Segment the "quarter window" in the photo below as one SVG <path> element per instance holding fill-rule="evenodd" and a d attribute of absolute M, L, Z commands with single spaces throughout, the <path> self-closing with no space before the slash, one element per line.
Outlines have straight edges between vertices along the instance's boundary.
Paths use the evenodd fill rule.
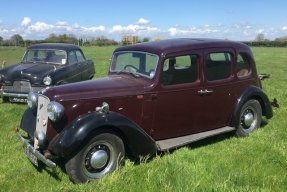
<path fill-rule="evenodd" d="M 172 57 L 165 60 L 163 69 L 162 84 L 165 85 L 173 85 L 178 84 L 191 83 L 197 80 L 198 62 L 197 64 L 198 56 L 196 55 L 186 55 L 184 56 Z"/>
<path fill-rule="evenodd" d="M 245 54 L 241 53 L 237 56 L 237 76 L 240 77 L 244 77 L 249 75 L 251 70 L 250 63 L 250 62 L 248 58 Z"/>
<path fill-rule="evenodd" d="M 77 59 L 76 55 L 74 51 L 70 51 L 72 52 L 69 52 L 68 58 L 69 64 L 76 64 L 77 63 Z"/>
<path fill-rule="evenodd" d="M 83 55 L 78 49 L 76 52 L 76 54 L 78 62 L 84 62 L 85 60 L 84 56 Z"/>
<path fill-rule="evenodd" d="M 208 81 L 211 81 L 224 79 L 228 78 L 231 74 L 231 54 L 227 52 L 219 52 L 217 53 L 212 53 L 208 54 L 205 62 L 206 68 L 206 76 Z"/>

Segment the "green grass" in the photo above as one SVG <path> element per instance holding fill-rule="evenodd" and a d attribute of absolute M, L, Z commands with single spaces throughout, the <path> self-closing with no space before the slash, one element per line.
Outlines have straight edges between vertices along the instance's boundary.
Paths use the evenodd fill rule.
<path fill-rule="evenodd" d="M 114 173 L 98 181 L 82 185 L 76 185 L 70 182 L 67 176 L 62 169 L 58 168 L 54 171 L 49 169 L 38 172 L 25 157 L 20 143 L 14 134 L 13 129 L 19 125 L 22 114 L 26 107 L 25 105 L 7 104 L 0 104 L 0 191 L 124 191 L 286 191 L 287 187 L 287 133 L 286 129 L 287 121 L 287 98 L 287 48 L 253 48 L 259 73 L 271 73 L 273 78 L 263 81 L 264 88 L 270 98 L 276 97 L 280 104 L 280 108 L 274 110 L 274 116 L 264 127 L 253 132 L 249 137 L 241 138 L 222 136 L 204 141 L 184 147 L 162 156 L 157 156 L 148 162 L 137 164 L 127 160 L 125 166 Z M 92 59 L 96 62 L 97 77 L 106 75 L 110 56 L 114 47 L 102 48 L 96 47 L 84 48 L 87 57 Z M 1 49 L 0 58 L 4 57 Z"/>

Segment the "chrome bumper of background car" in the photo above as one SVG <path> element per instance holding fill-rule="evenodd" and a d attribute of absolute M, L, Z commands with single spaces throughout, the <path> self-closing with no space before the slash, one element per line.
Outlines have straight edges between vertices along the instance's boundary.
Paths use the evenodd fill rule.
<path fill-rule="evenodd" d="M 28 140 L 24 139 L 19 132 L 18 128 L 16 131 L 16 135 L 23 144 L 24 148 L 27 150 L 39 160 L 49 167 L 54 168 L 57 166 L 54 162 L 47 158 L 37 150 L 30 144 L 29 144 Z"/>
<path fill-rule="evenodd" d="M 27 98 L 28 94 L 29 93 L 11 93 L 3 92 L 2 96 L 3 95 L 5 97 L 12 97 L 23 98 Z"/>

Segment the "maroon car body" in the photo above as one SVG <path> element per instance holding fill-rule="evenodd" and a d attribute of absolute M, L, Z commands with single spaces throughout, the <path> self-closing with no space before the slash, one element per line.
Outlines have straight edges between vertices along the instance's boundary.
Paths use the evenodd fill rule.
<path fill-rule="evenodd" d="M 180 146 L 214 135 L 231 131 L 235 131 L 238 136 L 246 136 L 254 129 L 260 126 L 262 114 L 268 118 L 272 118 L 272 110 L 268 98 L 261 88 L 261 84 L 257 74 L 254 58 L 249 47 L 241 43 L 223 40 L 201 39 L 173 39 L 132 45 L 118 48 L 114 51 L 108 76 L 104 78 L 44 89 L 38 96 L 35 106 L 27 109 L 22 118 L 21 127 L 28 133 L 34 146 L 28 144 L 18 132 L 17 135 L 32 154 L 28 152 L 28 157 L 33 159 L 33 155 L 50 167 L 54 167 L 55 163 L 50 160 L 53 156 L 69 159 L 65 166 L 71 179 L 75 182 L 82 182 L 99 177 L 113 171 L 116 167 L 113 162 L 113 154 L 122 157 L 128 154 L 137 157 L 155 154 L 158 151 L 163 151 Z M 57 120 L 50 120 L 51 106 L 50 102 L 57 102 L 63 112 L 59 116 L 52 111 L 52 115 L 56 115 Z M 83 164 L 81 168 L 76 168 L 75 163 Z M 80 172 L 75 175 L 72 170 Z M 99 149 L 92 148 L 95 144 Z M 38 153 L 33 152 L 36 148 Z"/>

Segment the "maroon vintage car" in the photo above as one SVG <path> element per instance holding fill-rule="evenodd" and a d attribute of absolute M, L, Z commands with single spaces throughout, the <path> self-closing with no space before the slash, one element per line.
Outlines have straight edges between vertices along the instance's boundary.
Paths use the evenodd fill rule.
<path fill-rule="evenodd" d="M 205 39 L 173 39 L 139 44 L 117 48 L 113 53 L 108 77 L 82 82 L 47 88 L 38 94 L 31 92 L 28 97 L 28 107 L 23 116 L 20 127 L 27 132 L 30 140 L 26 140 L 17 130 L 17 135 L 24 144 L 25 152 L 29 159 L 37 166 L 39 161 L 50 167 L 56 167 L 55 157 L 64 159 L 66 170 L 71 180 L 77 183 L 99 178 L 104 175 L 112 172 L 122 163 L 125 156 L 141 157 L 154 154 L 159 151 L 164 151 L 184 145 L 210 136 L 233 131 L 239 136 L 245 136 L 260 126 L 262 116 L 272 118 L 272 110 L 268 98 L 261 88 L 261 84 L 256 71 L 255 62 L 250 48 L 244 44 L 230 41 Z"/>

